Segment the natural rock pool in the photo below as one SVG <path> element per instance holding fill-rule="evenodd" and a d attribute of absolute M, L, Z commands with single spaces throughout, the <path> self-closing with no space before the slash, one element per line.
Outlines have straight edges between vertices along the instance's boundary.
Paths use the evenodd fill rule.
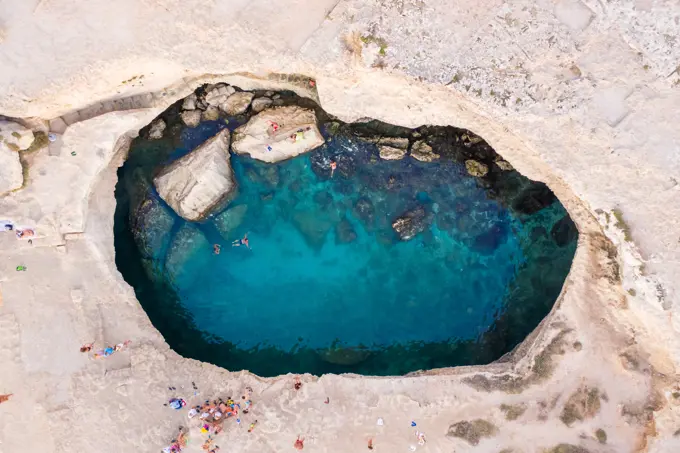
<path fill-rule="evenodd" d="M 488 363 L 510 351 L 536 327 L 553 306 L 569 270 L 576 247 L 577 232 L 563 207 L 546 186 L 519 175 L 478 136 L 461 128 L 425 126 L 412 130 L 373 121 L 347 125 L 330 117 L 314 103 L 290 93 L 228 92 L 216 110 L 209 101 L 217 96 L 214 87 L 199 89 L 191 102 L 178 102 L 161 116 L 166 129 L 155 124 L 143 130 L 132 146 L 116 187 L 115 242 L 117 266 L 170 346 L 182 355 L 236 370 L 248 370 L 261 376 L 307 372 L 316 374 L 350 372 L 369 375 L 396 375 L 422 369 Z M 258 135 L 242 127 L 238 133 L 227 133 L 281 106 L 305 106 L 318 126 L 296 128 L 275 144 L 275 131 L 267 130 L 273 145 L 257 146 L 258 152 L 227 154 L 230 134 L 232 151 Z M 195 165 L 200 169 L 187 172 L 177 159 L 199 155 L 198 147 L 221 132 L 231 169 L 219 167 L 191 184 L 224 187 L 211 195 L 210 213 L 195 220 L 196 192 L 179 201 L 173 198 L 191 192 L 194 185 L 175 182 L 213 163 L 212 154 Z M 304 154 L 274 164 L 260 161 L 296 144 L 315 139 L 324 144 Z M 250 248 L 231 244 L 247 235 Z M 280 127 L 276 121 L 267 120 L 272 130 Z"/>

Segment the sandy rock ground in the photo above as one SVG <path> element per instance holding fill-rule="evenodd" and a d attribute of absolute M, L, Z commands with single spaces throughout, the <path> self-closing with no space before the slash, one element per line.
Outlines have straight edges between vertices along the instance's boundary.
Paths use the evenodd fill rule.
<path fill-rule="evenodd" d="M 8 233 L 0 233 L 0 393 L 15 394 L 0 406 L 0 452 L 80 453 L 84 452 L 159 451 L 187 421 L 184 413 L 162 406 L 172 395 L 197 400 L 238 395 L 248 385 L 254 389 L 252 416 L 230 426 L 217 442 L 225 452 L 291 452 L 297 435 L 305 436 L 305 451 L 339 452 L 364 450 L 370 437 L 379 451 L 415 451 L 542 452 L 566 443 L 594 452 L 670 452 L 680 448 L 676 365 L 680 359 L 678 277 L 680 268 L 679 197 L 680 46 L 677 35 L 680 13 L 679 1 L 628 0 L 610 3 L 593 0 L 442 2 L 415 0 L 285 0 L 274 15 L 269 1 L 91 0 L 29 0 L 0 7 L 0 113 L 38 130 L 56 132 L 57 140 L 30 156 L 26 188 L 0 197 L 0 216 L 37 230 L 32 246 Z M 122 162 L 131 137 L 171 103 L 189 94 L 199 83 L 225 81 L 242 88 L 293 89 L 320 102 L 327 111 L 346 121 L 368 116 L 399 125 L 448 124 L 468 128 L 483 137 L 521 173 L 549 184 L 569 211 L 581 232 L 574 264 L 553 312 L 512 355 L 488 366 L 437 370 L 407 377 L 302 376 L 303 387 L 295 392 L 292 376 L 264 379 L 181 358 L 168 348 L 115 268 L 112 230 L 116 169 Z M 482 419 L 497 427 L 475 445 L 447 434 L 451 424 Z M 96 362 L 77 350 L 84 343 L 110 344 L 132 339 L 130 349 Z M 195 426 L 188 451 L 201 451 Z M 425 432 L 427 444 L 418 447 L 414 430 Z M 252 418 L 260 422 L 253 433 L 246 433 Z M 605 444 L 596 438 L 599 428 L 607 434 Z M 201 395 L 192 395 L 191 381 L 196 382 Z"/>

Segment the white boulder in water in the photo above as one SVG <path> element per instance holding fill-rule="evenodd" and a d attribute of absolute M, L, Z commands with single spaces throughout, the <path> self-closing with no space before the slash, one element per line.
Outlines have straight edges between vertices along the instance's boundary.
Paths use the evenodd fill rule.
<path fill-rule="evenodd" d="M 241 126 L 234 131 L 232 150 L 238 154 L 249 154 L 252 158 L 262 161 L 271 163 L 289 159 L 314 149 L 324 144 L 324 139 L 318 128 L 316 116 L 313 110 L 303 108 L 296 106 L 286 106 L 267 109 L 252 117 L 247 124 Z"/>
<path fill-rule="evenodd" d="M 154 178 L 154 184 L 160 196 L 183 218 L 190 221 L 195 221 L 204 218 L 215 208 L 227 202 L 232 196 L 236 190 L 237 186 L 230 163 L 229 146 L 230 138 L 228 129 L 225 129 L 189 153 L 164 168 L 159 175 Z"/>

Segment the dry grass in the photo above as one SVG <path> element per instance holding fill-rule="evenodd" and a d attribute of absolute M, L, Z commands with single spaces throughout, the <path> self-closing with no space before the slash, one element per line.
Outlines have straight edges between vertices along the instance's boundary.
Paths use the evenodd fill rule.
<path fill-rule="evenodd" d="M 355 58 L 360 59 L 362 55 L 363 45 L 362 39 L 361 35 L 357 32 L 351 32 L 343 37 L 343 43 L 346 50 L 349 54 Z"/>
<path fill-rule="evenodd" d="M 505 415 L 506 420 L 511 421 L 516 420 L 524 414 L 527 409 L 526 404 L 521 404 L 511 405 L 501 404 L 500 409 Z"/>
<path fill-rule="evenodd" d="M 570 426 L 577 421 L 582 421 L 594 417 L 599 411 L 601 406 L 599 389 L 595 388 L 590 388 L 583 386 L 571 395 L 564 407 L 560 418 L 565 425 Z"/>
<path fill-rule="evenodd" d="M 478 419 L 470 421 L 461 421 L 450 426 L 446 436 L 462 438 L 472 445 L 478 445 L 481 439 L 495 436 L 497 434 L 498 430 L 494 424 L 482 419 Z"/>

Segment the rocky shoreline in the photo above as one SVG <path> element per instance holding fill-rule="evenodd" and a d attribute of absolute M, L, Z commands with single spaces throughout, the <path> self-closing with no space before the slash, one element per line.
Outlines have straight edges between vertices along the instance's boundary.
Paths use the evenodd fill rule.
<path fill-rule="evenodd" d="M 55 451 L 83 451 L 94 444 L 101 452 L 163 445 L 183 420 L 178 414 L 169 414 L 157 403 L 167 397 L 167 384 L 197 382 L 203 394 L 225 394 L 247 384 L 263 396 L 257 399 L 271 405 L 284 423 L 270 422 L 251 439 L 234 434 L 246 451 L 258 449 L 258 440 L 285 449 L 300 431 L 316 437 L 315 444 L 324 451 L 337 451 L 362 445 L 366 431 L 355 426 L 374 426 L 376 417 L 384 417 L 387 427 L 377 438 L 385 448 L 401 449 L 413 434 L 400 428 L 413 418 L 428 430 L 428 448 L 470 448 L 478 441 L 480 447 L 522 448 L 513 437 L 519 435 L 542 448 L 579 448 L 593 452 L 602 447 L 594 427 L 607 431 L 607 445 L 617 451 L 631 451 L 651 445 L 672 445 L 674 425 L 671 370 L 664 366 L 667 354 L 649 354 L 639 316 L 653 322 L 622 290 L 618 256 L 590 211 L 564 183 L 520 151 L 522 143 L 499 138 L 501 133 L 481 120 L 473 130 L 486 130 L 485 136 L 519 171 L 546 182 L 567 208 L 581 235 L 571 274 L 554 309 L 538 329 L 509 356 L 493 365 L 439 370 L 401 378 L 377 379 L 343 376 L 303 377 L 305 393 L 289 391 L 291 377 L 260 379 L 246 373 L 231 373 L 200 362 L 183 359 L 170 350 L 150 323 L 113 265 L 111 222 L 115 171 L 130 142 L 120 137 L 145 125 L 163 108 L 149 111 L 109 114 L 70 127 L 65 134 L 61 158 L 83 156 L 86 174 L 61 161 L 53 179 L 39 175 L 56 161 L 45 152 L 37 155 L 30 170 L 36 175 L 27 189 L 2 200 L 3 212 L 21 221 L 33 221 L 47 233 L 38 247 L 17 246 L 15 238 L 2 237 L 3 275 L 12 276 L 3 281 L 3 348 L 9 355 L 1 375 L 4 392 L 14 391 L 14 398 L 0 407 L 20 420 L 24 406 L 40 408 L 30 428 L 20 437 L 4 434 L 3 445 L 14 446 L 32 434 L 34 444 Z M 113 362 L 90 363 L 74 352 L 83 340 L 93 334 L 98 338 L 135 336 L 135 345 Z M 560 418 L 572 394 L 578 393 L 585 382 L 604 391 L 599 412 L 582 414 L 577 428 L 567 428 Z M 36 327 L 60 323 L 72 327 L 51 346 L 52 358 L 39 353 L 45 337 Z M 330 405 L 331 414 L 321 415 L 325 394 L 331 394 L 331 401 L 349 401 L 362 412 L 347 426 L 346 410 Z M 538 437 L 506 419 L 500 405 L 526 404 L 528 408 L 519 419 L 529 430 L 546 433 Z M 130 435 L 104 441 L 96 434 L 106 424 Z M 148 403 L 141 418 L 129 419 L 129 400 Z M 68 185 L 70 177 L 78 181 L 75 191 L 55 198 L 54 184 Z M 24 261 L 35 274 L 26 279 L 12 271 L 16 261 Z M 49 226 L 48 215 L 59 205 L 74 207 L 61 212 L 56 228 Z M 319 416 L 340 422 L 337 428 L 318 429 Z M 70 445 L 54 446 L 59 434 L 71 430 Z M 485 420 L 496 428 L 476 430 L 482 435 L 467 435 L 483 424 L 475 420 Z M 310 414 L 293 416 L 282 410 L 285 405 Z M 419 112 L 408 118 L 408 124 L 423 122 Z M 86 151 L 92 148 L 106 150 L 101 158 Z M 95 408 L 86 414 L 73 411 L 75 407 Z M 46 399 L 39 396 L 48 389 L 57 389 Z M 344 110 L 323 105 L 341 117 Z M 23 291 L 31 284 L 35 289 L 30 297 Z M 336 89 L 343 82 L 336 80 L 326 89 Z M 441 114 L 439 122 L 448 123 L 449 114 Z M 58 307 L 60 319 L 47 306 Z M 616 238 L 617 231 L 612 225 L 609 233 Z"/>

